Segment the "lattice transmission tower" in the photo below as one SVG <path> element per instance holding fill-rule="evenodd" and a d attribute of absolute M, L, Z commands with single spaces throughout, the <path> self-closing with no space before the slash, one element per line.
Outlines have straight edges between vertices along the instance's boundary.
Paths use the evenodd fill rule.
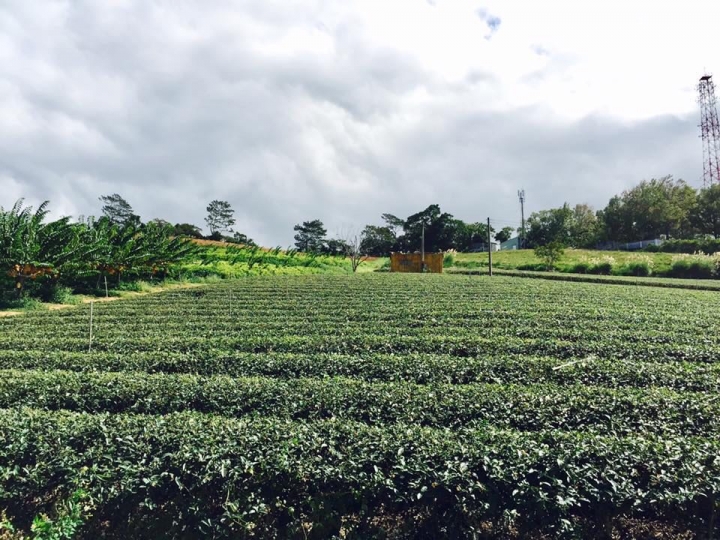
<path fill-rule="evenodd" d="M 701 111 L 701 136 L 703 143 L 703 183 L 706 188 L 720 182 L 720 124 L 717 111 L 715 91 L 715 86 L 712 80 L 712 75 L 706 75 L 701 76 L 698 86 L 698 100 Z"/>

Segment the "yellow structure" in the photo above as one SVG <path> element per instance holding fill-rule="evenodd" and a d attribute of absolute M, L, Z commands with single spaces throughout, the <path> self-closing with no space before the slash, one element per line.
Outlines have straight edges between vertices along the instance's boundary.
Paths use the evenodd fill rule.
<path fill-rule="evenodd" d="M 391 272 L 414 272 L 419 273 L 423 271 L 422 264 L 422 253 L 391 253 Z M 435 273 L 442 273 L 443 269 L 443 265 L 444 253 L 425 253 L 424 258 L 426 272 Z"/>

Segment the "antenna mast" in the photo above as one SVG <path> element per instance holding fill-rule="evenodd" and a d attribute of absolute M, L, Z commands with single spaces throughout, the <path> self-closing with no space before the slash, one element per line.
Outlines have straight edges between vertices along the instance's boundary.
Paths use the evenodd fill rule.
<path fill-rule="evenodd" d="M 698 101 L 701 111 L 701 136 L 703 143 L 703 187 L 709 187 L 720 182 L 720 124 L 717 111 L 715 92 L 715 86 L 712 80 L 712 75 L 706 74 L 700 78 L 698 86 Z"/>

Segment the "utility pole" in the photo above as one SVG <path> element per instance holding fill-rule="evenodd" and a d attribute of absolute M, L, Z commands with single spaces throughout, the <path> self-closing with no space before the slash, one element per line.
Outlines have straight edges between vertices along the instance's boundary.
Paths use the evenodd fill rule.
<path fill-rule="evenodd" d="M 519 249 L 524 248 L 525 240 L 525 231 L 524 210 L 525 194 L 524 189 L 518 191 L 518 195 L 521 207 L 521 232 Z"/>
<path fill-rule="evenodd" d="M 425 225 L 424 220 L 422 224 L 421 246 L 421 271 L 424 272 L 425 270 Z"/>
<path fill-rule="evenodd" d="M 492 253 L 491 234 L 490 219 L 488 216 L 487 221 L 487 237 L 488 247 L 489 269 L 489 276 L 493 276 L 492 265 Z"/>

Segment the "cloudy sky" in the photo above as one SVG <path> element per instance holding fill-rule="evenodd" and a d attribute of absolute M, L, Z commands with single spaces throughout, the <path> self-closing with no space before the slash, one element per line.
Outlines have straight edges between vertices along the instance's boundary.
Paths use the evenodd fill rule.
<path fill-rule="evenodd" d="M 461 219 L 519 222 L 517 188 L 525 188 L 528 211 L 584 201 L 600 209 L 611 196 L 643 179 L 670 174 L 700 185 L 702 148 L 698 136 L 695 84 L 704 70 L 720 72 L 718 63 L 720 2 L 709 1 L 443 0 L 0 0 L 0 205 L 7 207 L 21 196 L 33 204 L 49 198 L 55 215 L 99 214 L 99 195 L 118 192 L 144 217 L 203 224 L 206 204 L 213 199 L 228 199 L 236 210 L 237 229 L 266 245 L 290 245 L 295 222 L 321 218 L 331 233 L 378 222 L 383 211 L 406 216 L 434 202 Z"/>

